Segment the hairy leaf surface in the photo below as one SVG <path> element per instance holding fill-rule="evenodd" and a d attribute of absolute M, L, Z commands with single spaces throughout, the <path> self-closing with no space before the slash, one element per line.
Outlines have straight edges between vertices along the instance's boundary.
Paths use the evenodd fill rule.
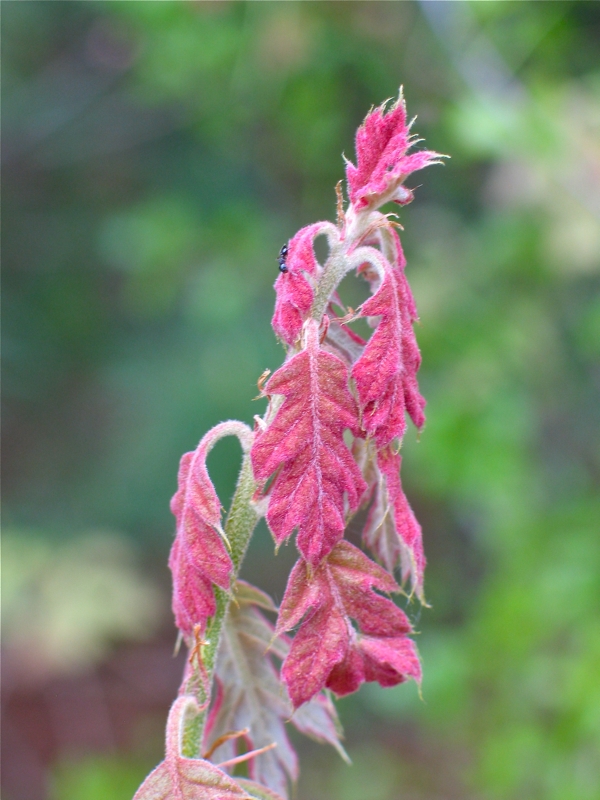
<path fill-rule="evenodd" d="M 276 300 L 272 324 L 275 333 L 288 344 L 293 344 L 298 338 L 313 301 L 314 295 L 313 283 L 306 277 L 317 278 L 321 270 L 314 252 L 313 243 L 315 238 L 333 228 L 330 222 L 318 222 L 301 229 L 288 244 L 288 254 L 286 264 L 287 271 L 280 274 L 275 282 Z"/>
<path fill-rule="evenodd" d="M 220 524 L 220 504 L 206 468 L 206 457 L 212 442 L 206 435 L 195 451 L 184 454 L 181 459 L 178 477 L 178 489 L 171 502 L 171 509 L 176 518 L 176 536 L 169 559 L 169 565 L 173 574 L 173 610 L 178 626 L 187 637 L 191 636 L 195 624 L 204 627 L 207 619 L 215 613 L 215 600 L 212 584 L 228 589 L 232 563 L 223 540 Z"/>
<path fill-rule="evenodd" d="M 423 411 L 425 402 L 419 392 L 416 374 L 420 365 L 421 358 L 412 326 L 415 312 L 414 301 L 403 270 L 389 266 L 378 290 L 361 306 L 361 316 L 381 317 L 376 329 L 367 343 L 363 353 L 352 369 L 352 376 L 355 380 L 362 411 L 362 425 L 369 436 L 374 437 L 379 448 L 383 448 L 395 438 L 402 438 L 406 428 L 405 410 L 409 414 L 417 428 L 421 429 L 425 420 Z"/>
<path fill-rule="evenodd" d="M 166 757 L 147 777 L 135 794 L 132 800 L 282 800 L 278 794 L 246 780 L 238 782 L 216 766 L 203 759 L 187 758 L 180 755 L 180 741 L 186 712 L 193 700 L 184 696 L 177 699 L 171 709 L 167 726 L 167 736 Z"/>
<path fill-rule="evenodd" d="M 308 562 L 316 566 L 342 536 L 345 525 L 345 496 L 351 510 L 356 510 L 367 487 L 361 473 L 343 439 L 344 429 L 358 433 L 357 406 L 347 387 L 348 369 L 341 359 L 320 348 L 318 324 L 311 319 L 306 326 L 306 349 L 294 356 L 271 377 L 264 390 L 268 394 L 283 395 L 285 399 L 268 429 L 257 436 L 252 449 L 252 461 L 256 479 L 265 481 L 277 470 L 270 492 L 267 520 L 277 542 L 282 542 L 298 527 L 298 548 Z"/>
<path fill-rule="evenodd" d="M 371 506 L 363 533 L 364 542 L 375 554 L 378 559 L 391 574 L 400 565 L 403 582 L 410 578 L 413 589 L 423 601 L 423 576 L 426 562 L 423 549 L 421 528 L 405 496 L 400 479 L 401 456 L 392 452 L 390 447 L 378 452 L 373 502 Z"/>
<path fill-rule="evenodd" d="M 254 800 L 282 800 L 280 796 L 251 781 L 244 780 L 239 783 L 213 764 L 204 760 L 179 757 L 169 762 L 165 760 L 149 774 L 134 796 L 133 800 Z"/>
<path fill-rule="evenodd" d="M 410 137 L 410 124 L 407 124 L 406 109 L 402 95 L 387 112 L 385 103 L 371 111 L 357 131 L 356 138 L 356 148 L 357 166 L 347 160 L 346 173 L 350 200 L 357 211 L 371 204 L 377 204 L 377 200 L 383 195 L 389 200 L 404 204 L 412 200 L 412 192 L 401 185 L 403 180 L 411 173 L 434 163 L 439 163 L 440 154 L 430 151 L 420 151 L 407 155 L 407 151 L 415 141 L 415 137 Z M 394 193 L 392 197 L 387 196 L 390 191 Z"/>
<path fill-rule="evenodd" d="M 394 580 L 385 570 L 348 542 L 341 541 L 314 572 L 304 560 L 299 560 L 291 572 L 279 614 L 276 632 L 288 631 L 300 624 L 282 668 L 282 676 L 295 707 L 300 706 L 326 686 L 340 696 L 355 691 L 362 682 L 375 680 L 385 685 L 393 685 L 412 677 L 420 679 L 420 667 L 414 643 L 406 636 L 412 629 L 406 615 L 393 602 L 374 591 L 393 592 L 398 590 Z"/>

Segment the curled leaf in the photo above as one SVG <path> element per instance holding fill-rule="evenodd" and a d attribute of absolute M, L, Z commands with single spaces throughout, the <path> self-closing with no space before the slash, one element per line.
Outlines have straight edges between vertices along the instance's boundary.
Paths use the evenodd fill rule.
<path fill-rule="evenodd" d="M 386 448 L 378 453 L 375 469 L 374 494 L 373 500 L 363 533 L 364 542 L 375 554 L 378 559 L 391 574 L 400 565 L 403 582 L 410 578 L 414 591 L 423 602 L 423 576 L 426 562 L 423 549 L 421 528 L 405 496 L 400 479 L 401 456 Z"/>
<path fill-rule="evenodd" d="M 245 424 L 234 421 L 228 421 L 216 426 L 203 437 L 195 451 L 184 454 L 181 459 L 178 476 L 178 489 L 171 501 L 171 509 L 176 519 L 176 537 L 170 554 L 169 563 L 173 577 L 173 610 L 177 625 L 189 643 L 192 639 L 196 627 L 204 630 L 208 618 L 215 614 L 216 607 L 213 584 L 228 590 L 233 566 L 220 520 L 220 504 L 206 467 L 206 459 L 210 450 L 219 439 L 228 435 L 237 435 L 247 452 L 252 440 L 252 432 Z"/>
<path fill-rule="evenodd" d="M 419 392 L 416 374 L 419 368 L 421 359 L 412 325 L 416 312 L 412 295 L 403 271 L 398 268 L 392 268 L 387 261 L 385 273 L 378 291 L 361 306 L 361 316 L 381 317 L 376 329 L 367 343 L 362 354 L 352 369 L 362 410 L 362 424 L 368 436 L 375 438 L 379 448 L 383 448 L 395 438 L 401 438 L 406 430 L 405 410 L 409 414 L 417 428 L 421 429 L 425 420 L 423 411 L 425 402 Z M 378 252 L 377 259 L 382 260 Z"/>
<path fill-rule="evenodd" d="M 302 229 L 289 241 L 286 262 L 286 271 L 281 273 L 275 282 L 276 300 L 272 324 L 275 333 L 287 344 L 293 344 L 299 336 L 304 322 L 308 315 L 314 298 L 314 284 L 310 279 L 317 279 L 322 269 L 316 258 L 313 245 L 315 238 L 322 234 L 330 234 L 336 230 L 330 222 L 317 222 Z"/>

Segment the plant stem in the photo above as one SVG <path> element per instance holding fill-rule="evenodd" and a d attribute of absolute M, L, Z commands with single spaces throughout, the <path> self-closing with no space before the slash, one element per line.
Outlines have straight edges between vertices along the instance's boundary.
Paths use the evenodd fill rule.
<path fill-rule="evenodd" d="M 251 502 L 256 489 L 249 452 L 245 451 L 236 488 L 225 525 L 225 532 L 231 547 L 231 556 L 233 564 L 232 587 L 235 583 L 249 542 L 259 518 Z M 205 637 L 206 642 L 201 649 L 202 664 L 206 673 L 204 679 L 199 675 L 191 676 L 198 678 L 198 685 L 211 688 L 220 639 L 228 609 L 232 599 L 232 593 L 215 586 L 216 612 L 208 624 Z M 199 696 L 201 710 L 186 716 L 182 738 L 181 755 L 190 758 L 197 758 L 201 753 L 202 738 L 205 725 L 210 697 Z M 206 692 L 203 688 L 201 695 Z"/>
<path fill-rule="evenodd" d="M 345 214 L 345 237 L 331 243 L 331 250 L 318 284 L 310 313 L 311 317 L 320 323 L 323 315 L 325 314 L 333 293 L 346 274 L 352 267 L 350 260 L 354 247 L 358 244 L 367 229 L 372 215 L 368 213 L 355 213 L 351 208 Z"/>

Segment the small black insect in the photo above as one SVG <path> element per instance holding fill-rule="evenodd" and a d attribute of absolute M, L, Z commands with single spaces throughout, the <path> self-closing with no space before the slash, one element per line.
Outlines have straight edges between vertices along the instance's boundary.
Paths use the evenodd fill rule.
<path fill-rule="evenodd" d="M 288 247 L 285 243 L 281 248 L 278 258 L 279 270 L 283 273 L 287 273 L 288 269 L 286 265 L 286 261 L 288 253 Z"/>

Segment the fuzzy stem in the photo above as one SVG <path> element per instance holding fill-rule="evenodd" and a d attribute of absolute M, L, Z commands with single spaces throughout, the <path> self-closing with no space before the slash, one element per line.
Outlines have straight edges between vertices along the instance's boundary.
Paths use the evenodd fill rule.
<path fill-rule="evenodd" d="M 236 488 L 225 525 L 225 532 L 231 547 L 231 556 L 233 564 L 232 586 L 236 579 L 251 536 L 259 519 L 258 515 L 251 502 L 257 486 L 253 474 L 248 446 L 242 441 L 244 456 Z M 205 636 L 206 644 L 202 646 L 202 662 L 206 675 L 203 682 L 200 678 L 198 684 L 210 687 L 212 683 L 217 654 L 224 623 L 232 597 L 231 593 L 215 586 L 216 606 L 216 613 L 209 621 Z M 196 712 L 186 717 L 182 738 L 181 752 L 183 756 L 190 758 L 199 757 L 201 750 L 203 733 L 207 715 L 209 697 L 200 697 L 201 703 Z"/>
<path fill-rule="evenodd" d="M 330 301 L 331 296 L 346 273 L 347 271 L 347 261 L 345 247 L 341 243 L 334 246 L 328 259 L 319 282 L 311 310 L 311 317 L 320 323 L 321 319 L 325 312 Z"/>
<path fill-rule="evenodd" d="M 310 314 L 311 318 L 320 323 L 322 318 L 326 311 L 332 296 L 341 281 L 353 266 L 349 261 L 353 248 L 357 245 L 368 228 L 371 217 L 369 213 L 357 213 L 350 207 L 345 215 L 345 237 L 340 239 L 330 239 L 331 250 L 319 281 Z"/>

